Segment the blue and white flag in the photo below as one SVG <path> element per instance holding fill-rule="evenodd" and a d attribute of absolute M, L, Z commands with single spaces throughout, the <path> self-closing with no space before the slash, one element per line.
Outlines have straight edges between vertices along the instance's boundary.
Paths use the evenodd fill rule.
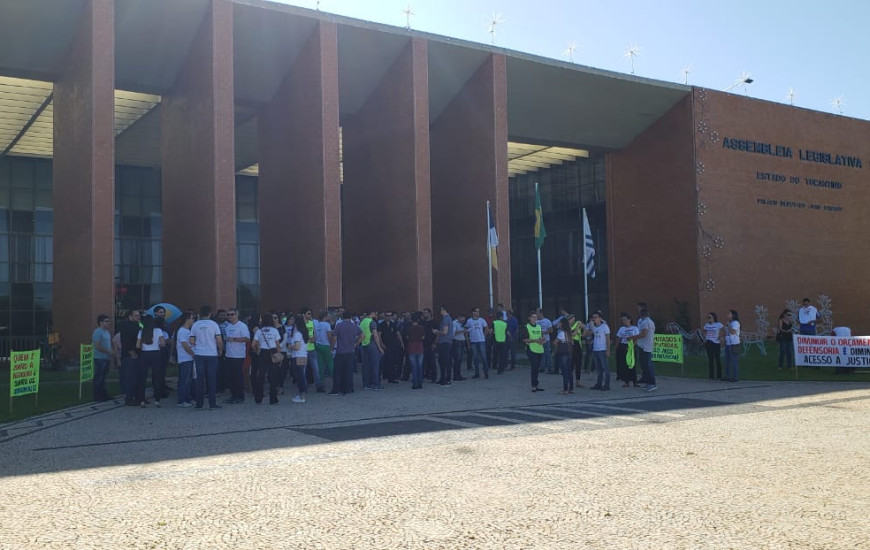
<path fill-rule="evenodd" d="M 584 263 L 586 274 L 594 279 L 596 275 L 594 258 L 595 254 L 595 249 L 591 231 L 585 209 L 582 209 L 582 215 L 583 227 L 585 246 L 584 245 L 585 252 Z"/>

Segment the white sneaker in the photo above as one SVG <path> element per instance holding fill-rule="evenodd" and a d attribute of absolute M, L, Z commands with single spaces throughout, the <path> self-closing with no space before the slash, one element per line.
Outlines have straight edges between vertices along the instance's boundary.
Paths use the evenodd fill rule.
<path fill-rule="evenodd" d="M 292 402 L 297 403 L 305 403 L 306 401 L 305 399 L 297 395 L 292 400 Z"/>
<path fill-rule="evenodd" d="M 188 408 L 194 405 L 188 402 L 184 402 L 182 403 L 177 404 L 177 407 L 184 408 Z"/>
<path fill-rule="evenodd" d="M 657 385 L 648 385 L 645 389 L 646 392 L 651 392 L 657 390 Z"/>

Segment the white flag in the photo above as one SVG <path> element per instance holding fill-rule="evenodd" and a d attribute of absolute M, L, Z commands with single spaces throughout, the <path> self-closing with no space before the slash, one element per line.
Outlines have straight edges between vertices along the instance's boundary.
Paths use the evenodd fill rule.
<path fill-rule="evenodd" d="M 583 224 L 583 228 L 585 244 L 585 253 L 584 264 L 586 273 L 593 279 L 596 275 L 594 259 L 595 253 L 594 243 L 591 231 L 585 209 L 582 210 Z"/>

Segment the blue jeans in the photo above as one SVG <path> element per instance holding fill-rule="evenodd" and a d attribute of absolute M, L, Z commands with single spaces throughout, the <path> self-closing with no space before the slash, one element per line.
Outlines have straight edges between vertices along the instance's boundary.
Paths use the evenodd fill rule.
<path fill-rule="evenodd" d="M 451 356 L 453 364 L 453 378 L 458 380 L 458 379 L 462 378 L 462 363 L 465 353 L 465 340 L 454 340 L 451 347 Z"/>
<path fill-rule="evenodd" d="M 794 356 L 794 349 L 792 341 L 787 341 L 785 342 L 779 342 L 779 350 L 778 367 L 782 368 L 785 358 L 785 363 L 790 370 L 793 366 L 795 361 Z"/>
<path fill-rule="evenodd" d="M 547 338 L 543 344 L 544 352 L 541 368 L 549 372 L 553 370 L 553 364 L 551 350 L 551 343 L 548 338 L 550 337 L 548 335 Z"/>
<path fill-rule="evenodd" d="M 307 375 L 306 371 L 307 365 L 299 365 L 297 360 L 294 360 L 293 366 L 294 372 L 294 378 L 296 379 L 297 387 L 297 393 L 299 396 L 304 398 L 308 391 L 307 379 Z"/>
<path fill-rule="evenodd" d="M 423 377 L 423 354 L 409 354 L 409 360 L 411 368 L 411 375 L 410 377 L 413 387 L 422 387 Z"/>
<path fill-rule="evenodd" d="M 725 379 L 736 381 L 739 380 L 739 367 L 738 362 L 739 352 L 737 353 L 732 352 L 732 345 L 725 345 Z"/>
<path fill-rule="evenodd" d="M 94 368 L 92 385 L 93 387 L 93 398 L 98 401 L 110 399 L 108 393 L 106 386 L 106 378 L 108 370 L 109 360 L 107 359 L 98 359 L 94 358 Z"/>
<path fill-rule="evenodd" d="M 217 356 L 204 356 L 196 355 L 194 358 L 194 366 L 196 370 L 195 395 L 196 403 L 196 408 L 202 408 L 204 403 L 204 398 L 206 378 L 208 383 L 208 398 L 210 407 L 216 407 L 216 400 L 217 378 L 219 362 Z"/>
<path fill-rule="evenodd" d="M 470 345 L 473 356 L 475 376 L 480 376 L 480 366 L 482 362 L 484 374 L 488 376 L 489 367 L 486 358 L 486 342 L 471 342 Z"/>
<path fill-rule="evenodd" d="M 353 351 L 348 353 L 337 353 L 334 358 L 333 379 L 333 393 L 340 393 L 342 394 L 353 393 L 353 375 L 354 355 Z"/>
<path fill-rule="evenodd" d="M 607 361 L 606 351 L 593 351 L 593 362 L 598 373 L 597 378 L 596 386 L 600 387 L 603 389 L 609 389 L 611 375 Z"/>
<path fill-rule="evenodd" d="M 655 372 L 652 360 L 652 352 L 648 352 L 638 348 L 638 357 L 642 370 L 642 378 L 640 382 L 649 385 L 656 385 Z"/>
<path fill-rule="evenodd" d="M 363 384 L 364 388 L 380 387 L 380 367 L 381 353 L 376 344 L 373 342 L 367 346 L 363 346 Z"/>
<path fill-rule="evenodd" d="M 313 376 L 315 385 L 318 391 L 323 391 L 323 386 L 319 365 L 319 360 L 318 355 L 316 348 L 313 350 L 308 350 L 308 368 L 313 371 Z"/>
<path fill-rule="evenodd" d="M 178 364 L 178 370 L 179 374 L 177 392 L 177 403 L 181 404 L 188 401 L 190 394 L 190 389 L 192 381 L 193 367 L 193 361 L 187 361 Z"/>

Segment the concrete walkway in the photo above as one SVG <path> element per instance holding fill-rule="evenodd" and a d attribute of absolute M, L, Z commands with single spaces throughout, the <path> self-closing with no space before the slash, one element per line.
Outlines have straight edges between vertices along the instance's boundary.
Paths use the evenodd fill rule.
<path fill-rule="evenodd" d="M 556 395 L 561 377 L 542 375 L 543 392 L 529 392 L 526 369 L 485 380 L 470 380 L 412 391 L 407 383 L 341 397 L 312 394 L 306 404 L 293 404 L 287 395 L 276 405 L 229 405 L 215 411 L 186 409 L 124 407 L 112 402 L 82 406 L 0 426 L 0 549 L 45 548 L 349 548 L 608 548 L 864 548 L 870 537 L 870 436 L 870 385 L 850 383 L 717 382 L 660 378 L 657 393 L 614 387 L 609 393 L 582 389 L 569 396 Z"/>

